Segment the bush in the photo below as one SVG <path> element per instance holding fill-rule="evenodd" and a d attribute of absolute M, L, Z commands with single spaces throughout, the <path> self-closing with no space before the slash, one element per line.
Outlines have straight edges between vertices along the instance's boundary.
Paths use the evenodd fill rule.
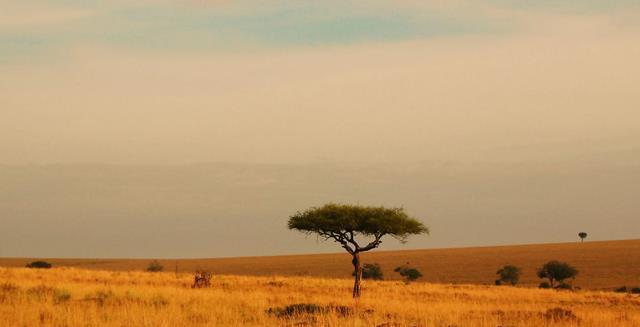
<path fill-rule="evenodd" d="M 45 269 L 49 269 L 52 268 L 52 264 L 49 263 L 44 261 L 35 261 L 26 265 L 27 268 Z"/>
<path fill-rule="evenodd" d="M 8 293 L 14 293 L 18 291 L 20 289 L 17 285 L 13 283 L 6 282 L 2 284 L 0 284 L 0 291 Z"/>
<path fill-rule="evenodd" d="M 557 287 L 556 285 L 556 289 L 571 290 L 573 289 L 572 285 L 562 282 L 564 283 L 560 283 Z"/>
<path fill-rule="evenodd" d="M 621 293 L 626 293 L 628 292 L 628 288 L 625 286 L 624 286 L 614 289 L 614 292 Z"/>
<path fill-rule="evenodd" d="M 633 294 L 640 294 L 640 287 L 636 287 L 632 288 L 630 292 Z"/>
<path fill-rule="evenodd" d="M 499 277 L 500 284 L 495 285 L 507 284 L 516 285 L 518 282 L 521 274 L 521 270 L 517 267 L 512 265 L 506 265 L 496 272 Z"/>
<path fill-rule="evenodd" d="M 551 287 L 551 285 L 547 282 L 542 282 L 539 284 L 539 288 L 544 289 L 550 289 Z"/>
<path fill-rule="evenodd" d="M 163 271 L 164 268 L 157 260 L 153 260 L 148 266 L 146 270 L 149 272 L 159 272 Z"/>
<path fill-rule="evenodd" d="M 414 281 L 422 277 L 422 275 L 417 269 L 408 267 L 397 267 L 394 271 L 399 273 L 402 277 L 404 277 L 406 282 L 408 283 L 409 282 Z"/>
<path fill-rule="evenodd" d="M 375 263 L 371 264 L 364 264 L 362 270 L 362 278 L 365 279 L 382 280 L 383 278 L 383 273 L 379 264 Z M 353 271 L 352 276 L 356 275 Z"/>
<path fill-rule="evenodd" d="M 495 285 L 498 286 L 502 285 L 502 281 L 499 279 L 498 279 L 494 281 Z"/>
<path fill-rule="evenodd" d="M 576 277 L 579 271 L 567 263 L 557 261 L 553 260 L 555 261 L 550 261 L 545 264 L 538 270 L 537 275 L 539 278 L 543 279 L 545 278 L 549 280 L 549 285 L 553 288 L 555 287 L 554 283 L 557 281 L 560 285 L 565 284 L 565 280 L 570 278 L 572 279 Z"/>
<path fill-rule="evenodd" d="M 310 315 L 321 314 L 334 313 L 340 316 L 348 316 L 353 314 L 353 309 L 349 307 L 345 306 L 331 305 L 323 306 L 311 303 L 297 303 L 299 304 L 294 304 L 283 307 L 278 307 L 270 308 L 266 311 L 268 315 L 273 315 L 280 318 L 288 318 L 303 315 Z"/>
<path fill-rule="evenodd" d="M 58 289 L 54 291 L 53 299 L 55 304 L 60 304 L 68 301 L 71 299 L 71 295 L 69 291 L 65 289 Z"/>
<path fill-rule="evenodd" d="M 95 301 L 96 304 L 100 307 L 104 306 L 107 302 L 113 301 L 114 297 L 115 299 L 115 294 L 110 290 L 99 290 L 94 293 L 85 295 L 85 300 L 90 300 Z"/>
<path fill-rule="evenodd" d="M 549 309 L 544 313 L 544 317 L 548 320 L 556 323 L 567 322 L 575 322 L 580 323 L 579 318 L 570 310 L 557 307 Z"/>

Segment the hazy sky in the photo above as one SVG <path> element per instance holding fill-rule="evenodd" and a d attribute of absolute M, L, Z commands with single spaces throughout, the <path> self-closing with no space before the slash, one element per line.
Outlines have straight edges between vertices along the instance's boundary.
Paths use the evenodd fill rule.
<path fill-rule="evenodd" d="M 0 1 L 0 107 L 2 111 L 0 147 L 3 163 L 99 162 L 118 163 L 181 163 L 217 161 L 247 162 L 380 161 L 405 161 L 429 159 L 510 159 L 513 147 L 534 148 L 543 156 L 546 148 L 585 142 L 610 142 L 612 146 L 637 146 L 640 135 L 640 4 L 636 1 L 375 1 L 371 2 L 327 1 L 252 2 L 218 1 L 128 1 Z"/>
<path fill-rule="evenodd" d="M 607 170 L 630 164 L 632 178 L 608 184 L 610 193 L 629 187 L 636 174 L 640 148 L 640 4 L 637 0 L 602 1 L 589 0 L 337 1 L 22 1 L 0 1 L 0 164 L 64 164 L 179 165 L 207 162 L 302 164 L 341 162 L 358 164 L 435 162 L 514 164 L 525 162 L 538 167 L 569 159 L 577 166 L 586 156 Z M 38 182 L 28 178 L 0 189 L 1 218 L 25 222 L 35 218 L 21 210 L 15 196 L 19 193 L 23 202 L 38 198 L 15 191 Z M 327 200 L 382 201 L 359 194 L 333 199 L 328 192 L 326 197 L 309 197 L 305 205 Z M 505 205 L 489 201 L 482 210 L 499 214 Z M 624 221 L 640 212 L 638 207 L 625 203 Z M 493 236 L 477 239 L 473 244 L 504 243 Z M 459 240 L 441 240 L 441 246 L 461 244 Z M 73 215 L 73 200 L 63 213 Z M 95 250 L 107 256 L 111 253 L 98 246 Z M 401 197 L 385 204 L 401 205 Z M 253 254 L 249 248 L 232 254 Z M 484 177 L 497 176 L 491 167 Z M 60 251 L 69 257 L 80 252 Z M 610 237 L 628 236 L 609 231 Z M 580 206 L 576 198 L 566 205 Z M 550 182 L 549 191 L 560 187 Z M 38 255 L 35 248 L 24 253 Z M 583 214 L 597 216 L 595 210 Z M 452 183 L 461 188 L 472 186 Z"/>

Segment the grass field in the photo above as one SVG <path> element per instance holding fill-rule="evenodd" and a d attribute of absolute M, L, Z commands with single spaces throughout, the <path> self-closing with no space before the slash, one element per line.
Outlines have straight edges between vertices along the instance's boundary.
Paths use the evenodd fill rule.
<path fill-rule="evenodd" d="M 74 268 L 57 268 L 49 270 L 18 268 L 0 268 L 0 326 L 275 326 L 427 326 L 431 327 L 476 326 L 594 326 L 640 326 L 640 296 L 599 291 L 559 291 L 524 288 L 471 285 L 450 285 L 423 283 L 404 284 L 398 281 L 364 282 L 363 297 L 357 302 L 351 298 L 351 280 L 305 277 L 269 277 L 218 275 L 213 277 L 211 289 L 194 289 L 190 287 L 191 275 L 187 274 L 82 270 Z M 286 310 L 286 305 L 304 304 L 317 311 Z"/>
<path fill-rule="evenodd" d="M 615 241 L 486 247 L 397 251 L 372 251 L 363 254 L 363 262 L 377 262 L 382 266 L 386 279 L 400 279 L 393 269 L 408 262 L 419 269 L 424 275 L 421 281 L 440 283 L 493 284 L 496 270 L 502 265 L 513 264 L 523 269 L 522 284 L 528 286 L 536 286 L 540 282 L 535 275 L 536 269 L 547 261 L 555 259 L 568 262 L 578 268 L 580 272 L 573 284 L 582 288 L 595 289 L 611 289 L 622 286 L 640 286 L 640 240 Z M 191 273 L 197 269 L 203 269 L 218 274 L 260 276 L 310 276 L 326 278 L 351 278 L 351 257 L 345 253 L 326 254 L 285 256 L 207 259 L 160 260 L 167 271 L 175 271 L 176 264 L 179 272 Z M 124 259 L 46 259 L 56 266 L 62 266 L 89 269 L 121 271 L 144 270 L 151 259 L 128 260 Z M 0 266 L 11 267 L 23 267 L 34 258 L 17 258 L 13 259 L 0 259 Z"/>

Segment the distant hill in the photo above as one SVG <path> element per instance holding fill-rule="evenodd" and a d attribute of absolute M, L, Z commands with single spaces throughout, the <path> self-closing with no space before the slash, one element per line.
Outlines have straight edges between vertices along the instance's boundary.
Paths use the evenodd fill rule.
<path fill-rule="evenodd" d="M 523 271 L 522 284 L 535 287 L 540 281 L 535 277 L 535 269 L 547 261 L 555 259 L 568 262 L 581 271 L 573 284 L 580 287 L 594 289 L 610 289 L 621 286 L 640 286 L 640 240 L 623 240 L 577 243 L 566 243 L 439 249 L 392 251 L 375 251 L 367 253 L 363 256 L 363 262 L 377 262 L 382 266 L 386 279 L 398 279 L 398 275 L 392 271 L 397 266 L 407 263 L 418 268 L 424 275 L 422 281 L 444 283 L 492 284 L 496 277 L 495 272 L 501 265 L 512 264 L 521 267 Z M 350 257 L 343 253 L 326 254 L 202 259 L 160 260 L 166 271 L 174 271 L 177 267 L 180 272 L 191 272 L 197 269 L 203 269 L 219 274 L 248 275 L 293 275 L 350 278 L 351 270 Z M 104 270 L 144 270 L 151 259 L 46 259 L 58 267 L 62 266 Z M 33 260 L 33 258 L 0 259 L 0 266 L 20 267 Z"/>

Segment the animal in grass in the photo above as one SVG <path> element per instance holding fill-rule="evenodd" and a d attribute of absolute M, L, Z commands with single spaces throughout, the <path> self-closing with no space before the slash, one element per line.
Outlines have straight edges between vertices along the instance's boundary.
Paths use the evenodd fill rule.
<path fill-rule="evenodd" d="M 211 286 L 211 282 L 212 274 L 208 272 L 202 271 L 197 271 L 194 275 L 194 282 L 192 286 L 192 288 L 207 288 Z"/>

